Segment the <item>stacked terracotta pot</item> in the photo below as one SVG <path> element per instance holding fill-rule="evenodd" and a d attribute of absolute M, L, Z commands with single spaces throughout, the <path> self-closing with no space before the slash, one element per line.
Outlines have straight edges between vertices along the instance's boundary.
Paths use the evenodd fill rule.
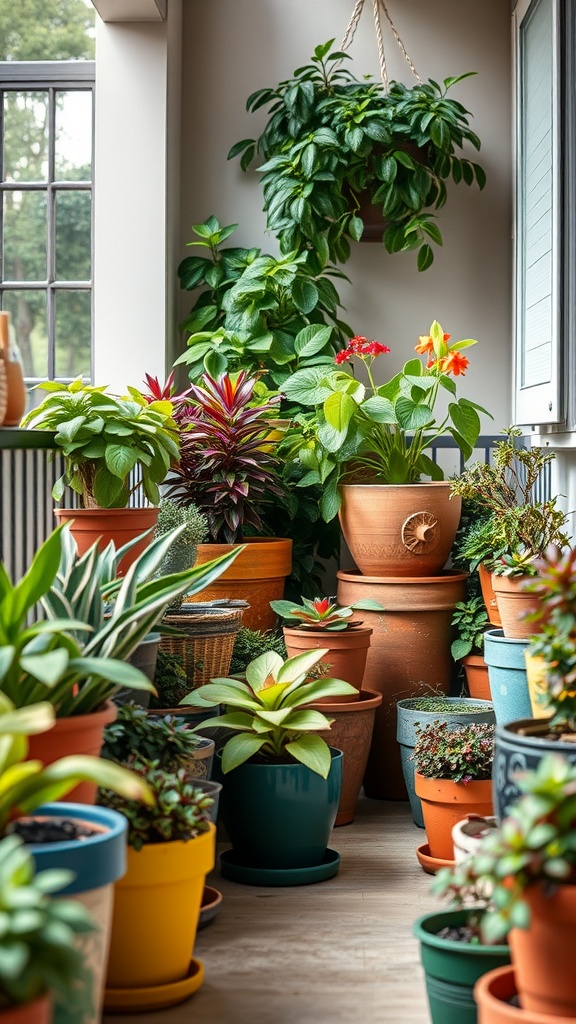
<path fill-rule="evenodd" d="M 343 485 L 340 517 L 343 533 L 357 568 L 338 572 L 338 602 L 344 606 L 369 598 L 380 602 L 385 612 L 362 612 L 362 618 L 373 631 L 364 680 L 366 688 L 383 694 L 382 704 L 378 710 L 364 781 L 365 795 L 380 799 L 407 799 L 396 738 L 396 701 L 434 691 L 445 693 L 449 691 L 452 667 L 450 650 L 452 613 L 456 602 L 464 600 L 466 574 L 444 569 L 460 519 L 461 499 L 450 496 L 451 485 L 448 481 L 400 485 L 356 484 Z"/>

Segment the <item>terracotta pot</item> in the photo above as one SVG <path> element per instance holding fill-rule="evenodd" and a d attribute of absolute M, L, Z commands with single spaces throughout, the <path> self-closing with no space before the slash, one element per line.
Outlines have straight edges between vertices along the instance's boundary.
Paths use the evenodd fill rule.
<path fill-rule="evenodd" d="M 467 684 L 470 697 L 476 699 L 491 700 L 491 695 L 488 672 L 488 667 L 482 655 L 468 655 L 461 660 L 465 670 Z"/>
<path fill-rule="evenodd" d="M 147 531 L 146 536 L 125 555 L 120 564 L 119 575 L 123 575 L 149 544 L 153 538 L 153 530 L 158 520 L 158 507 L 145 508 L 83 509 L 55 509 L 55 514 L 60 523 L 67 522 L 71 524 L 71 532 L 77 546 L 79 555 L 83 555 L 94 542 L 99 541 L 99 547 L 103 548 L 112 540 L 117 549 Z"/>
<path fill-rule="evenodd" d="M 504 966 L 488 972 L 479 978 L 474 988 L 474 996 L 478 1009 L 478 1024 L 573 1024 L 575 1018 L 548 1014 L 536 1013 L 520 1007 L 516 1003 L 517 989 L 514 968 L 510 966 Z"/>
<path fill-rule="evenodd" d="M 480 564 L 477 569 L 483 599 L 489 619 L 490 623 L 501 628 L 502 623 L 496 597 L 492 585 L 492 574 L 484 565 Z"/>
<path fill-rule="evenodd" d="M 330 665 L 330 676 L 343 680 L 358 688 L 358 697 L 327 697 L 318 702 L 334 704 L 343 703 L 347 704 L 359 697 L 365 671 L 367 656 L 373 630 L 369 627 L 359 627 L 339 632 L 309 630 L 285 627 L 283 631 L 289 658 L 308 650 L 327 648 L 329 652 L 321 661 Z"/>
<path fill-rule="evenodd" d="M 365 575 L 393 577 L 429 577 L 440 573 L 449 555 L 460 519 L 461 501 L 459 497 L 450 498 L 451 482 L 439 482 L 395 485 L 363 484 L 345 484 L 341 486 L 342 503 L 339 515 L 344 536 L 358 568 Z"/>
<path fill-rule="evenodd" d="M 542 885 L 537 884 L 528 887 L 525 893 L 531 916 L 529 929 L 512 929 L 509 936 L 520 1002 L 523 1008 L 531 1012 L 576 1018 L 576 989 L 573 972 L 573 953 L 576 943 L 576 885 L 558 885 L 549 892 L 545 891 Z"/>
<path fill-rule="evenodd" d="M 25 1005 L 11 1007 L 0 1011 L 0 1024 L 51 1024 L 52 1019 L 51 1000 L 48 994 Z"/>
<path fill-rule="evenodd" d="M 454 849 L 452 837 L 452 828 L 463 818 L 470 813 L 485 817 L 493 814 L 492 791 L 492 780 L 475 780 L 466 784 L 444 779 L 427 778 L 415 771 L 415 791 L 421 802 L 424 821 L 431 857 L 448 860 L 454 860 Z"/>
<path fill-rule="evenodd" d="M 309 705 L 334 719 L 330 729 L 320 734 L 331 746 L 343 751 L 343 769 L 342 788 L 335 826 L 353 823 L 356 804 L 361 787 L 371 742 L 376 710 L 382 704 L 382 694 L 367 690 L 362 690 L 357 701 L 343 703 L 319 701 Z"/>
<path fill-rule="evenodd" d="M 539 602 L 537 595 L 523 592 L 523 583 L 531 578 L 527 576 L 513 577 L 492 574 L 492 584 L 502 622 L 502 629 L 506 638 L 515 639 L 528 639 L 534 632 L 536 627 L 532 622 L 526 621 L 525 616 L 538 610 Z"/>
<path fill-rule="evenodd" d="M 251 629 L 266 630 L 274 627 L 276 620 L 275 614 L 270 607 L 270 601 L 282 599 L 286 577 L 290 575 L 292 568 L 292 539 L 250 538 L 242 542 L 246 547 L 236 559 L 232 566 L 223 573 L 220 578 L 203 590 L 197 599 L 203 602 L 225 598 L 246 600 L 251 607 L 244 612 L 243 625 Z M 197 564 L 202 564 L 235 549 L 240 545 L 216 544 L 198 545 Z"/>
<path fill-rule="evenodd" d="M 50 764 L 64 756 L 75 754 L 99 756 L 103 742 L 103 732 L 106 725 L 115 720 L 117 713 L 116 705 L 112 701 L 108 701 L 102 710 L 89 714 L 57 719 L 53 727 L 46 732 L 29 737 L 29 747 L 28 760 L 39 760 L 45 764 Z M 74 802 L 88 804 L 95 804 L 97 786 L 89 782 L 82 782 L 63 799 L 64 802 Z"/>
<path fill-rule="evenodd" d="M 369 598 L 378 601 L 386 610 L 382 612 L 363 611 L 357 615 L 373 630 L 364 677 L 364 688 L 382 693 L 384 698 L 382 706 L 377 710 L 373 738 L 364 781 L 365 795 L 379 799 L 407 799 L 399 748 L 396 742 L 396 702 L 400 699 L 449 690 L 453 663 L 450 650 L 452 632 L 451 621 L 455 603 L 464 600 L 466 574 L 448 571 L 437 577 L 411 578 L 384 578 L 363 576 L 358 572 L 340 572 L 338 576 L 338 603 L 347 605 Z"/>

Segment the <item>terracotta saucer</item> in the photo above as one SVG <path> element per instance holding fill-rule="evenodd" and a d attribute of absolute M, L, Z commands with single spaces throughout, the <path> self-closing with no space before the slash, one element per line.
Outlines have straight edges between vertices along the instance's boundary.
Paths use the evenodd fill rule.
<path fill-rule="evenodd" d="M 453 868 L 455 865 L 455 861 L 441 858 L 435 858 L 430 855 L 430 850 L 428 842 L 418 846 L 416 850 L 416 856 L 421 866 L 426 873 L 435 874 L 439 869 L 444 867 Z"/>
<path fill-rule="evenodd" d="M 218 889 L 206 885 L 204 888 L 198 924 L 198 930 L 205 928 L 211 923 L 220 911 L 223 898 L 222 894 Z"/>
<path fill-rule="evenodd" d="M 106 989 L 104 993 L 104 1009 L 111 1013 L 131 1012 L 140 1013 L 167 1008 L 184 1001 L 200 988 L 204 980 L 204 968 L 201 961 L 192 959 L 188 973 L 186 977 L 176 982 L 163 985 L 138 988 L 114 989 Z"/>

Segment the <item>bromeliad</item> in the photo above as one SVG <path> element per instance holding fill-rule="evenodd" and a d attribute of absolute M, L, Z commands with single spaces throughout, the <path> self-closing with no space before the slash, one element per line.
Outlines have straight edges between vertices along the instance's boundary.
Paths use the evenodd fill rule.
<path fill-rule="evenodd" d="M 377 601 L 369 599 L 364 600 L 347 607 L 337 605 L 335 598 L 325 597 L 312 600 L 303 598 L 301 605 L 282 600 L 269 602 L 272 609 L 282 618 L 287 620 L 297 628 L 327 631 L 341 631 L 360 626 L 363 620 L 351 620 L 354 610 L 373 611 L 385 611 L 384 607 Z"/>

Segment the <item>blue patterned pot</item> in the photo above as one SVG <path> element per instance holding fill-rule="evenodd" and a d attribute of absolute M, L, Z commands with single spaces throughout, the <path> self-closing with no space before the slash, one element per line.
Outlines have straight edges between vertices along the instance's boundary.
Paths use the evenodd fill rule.
<path fill-rule="evenodd" d="M 494 811 L 499 820 L 507 815 L 511 807 L 521 794 L 516 777 L 518 773 L 536 769 L 542 758 L 551 753 L 562 754 L 571 764 L 576 765 L 576 744 L 547 738 L 548 720 L 540 719 L 526 718 L 496 727 L 493 785 Z M 524 730 L 529 730 L 530 735 L 523 735 Z"/>
<path fill-rule="evenodd" d="M 524 654 L 529 642 L 529 639 L 514 639 L 505 637 L 501 629 L 491 629 L 484 634 L 484 656 L 488 669 L 491 694 L 497 723 L 502 725 L 520 718 L 530 717 L 532 713 L 529 694 Z"/>

